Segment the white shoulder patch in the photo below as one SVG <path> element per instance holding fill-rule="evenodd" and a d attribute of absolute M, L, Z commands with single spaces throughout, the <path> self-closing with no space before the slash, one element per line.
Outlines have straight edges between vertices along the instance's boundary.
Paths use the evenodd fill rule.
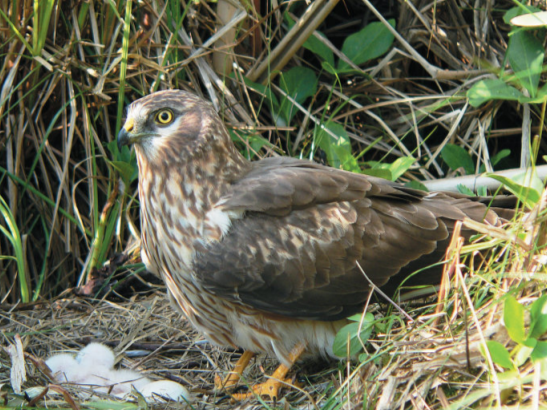
<path fill-rule="evenodd" d="M 230 211 L 226 211 L 218 207 L 216 207 L 207 212 L 205 216 L 205 223 L 206 229 L 212 231 L 219 230 L 222 236 L 227 233 L 230 227 L 233 219 L 238 219 L 242 216 L 243 212 Z"/>

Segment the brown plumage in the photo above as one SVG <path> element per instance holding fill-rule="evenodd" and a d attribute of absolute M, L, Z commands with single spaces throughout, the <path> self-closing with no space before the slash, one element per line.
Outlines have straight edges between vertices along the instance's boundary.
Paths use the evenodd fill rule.
<path fill-rule="evenodd" d="M 455 194 L 421 192 L 381 179 L 343 171 L 294 158 L 270 158 L 250 163 L 238 152 L 213 107 L 201 98 L 183 91 L 163 91 L 145 97 L 130 105 L 126 123 L 119 136 L 119 144 L 134 144 L 138 161 L 142 232 L 142 257 L 148 269 L 164 278 L 173 302 L 208 340 L 224 346 L 233 346 L 274 355 L 283 363 L 291 364 L 289 353 L 299 343 L 305 343 L 307 355 L 332 356 L 332 342 L 338 329 L 346 323 L 344 318 L 362 310 L 370 290 L 369 284 L 356 265 L 357 261 L 375 285 L 384 286 L 393 275 L 404 276 L 419 268 L 441 260 L 455 222 L 467 217 L 498 226 L 501 218 L 478 200 Z M 431 273 L 419 273 L 427 282 Z"/>

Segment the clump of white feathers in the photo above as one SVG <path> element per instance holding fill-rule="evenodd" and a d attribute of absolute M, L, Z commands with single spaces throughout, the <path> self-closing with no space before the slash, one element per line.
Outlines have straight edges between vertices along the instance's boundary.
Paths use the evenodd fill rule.
<path fill-rule="evenodd" d="M 49 357 L 45 362 L 51 371 L 56 381 L 60 383 L 67 382 L 82 385 L 95 391 L 112 394 L 118 397 L 123 397 L 135 389 L 147 399 L 158 400 L 165 399 L 182 402 L 190 402 L 190 394 L 185 387 L 175 382 L 167 380 L 152 381 L 136 371 L 122 369 L 118 370 L 114 369 L 115 355 L 109 347 L 99 343 L 90 343 L 78 353 L 75 358 L 72 354 L 60 354 Z"/>

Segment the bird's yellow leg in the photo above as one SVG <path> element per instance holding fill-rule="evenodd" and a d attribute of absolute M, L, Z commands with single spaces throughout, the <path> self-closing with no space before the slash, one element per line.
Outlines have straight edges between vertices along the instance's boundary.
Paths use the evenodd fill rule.
<path fill-rule="evenodd" d="M 256 354 L 250 351 L 245 351 L 238 360 L 235 365 L 233 370 L 222 380 L 218 374 L 215 378 L 215 388 L 218 390 L 223 390 L 227 389 L 236 385 L 240 379 L 243 372 L 249 363 L 252 358 Z"/>
<path fill-rule="evenodd" d="M 278 396 L 278 392 L 281 387 L 293 386 L 291 380 L 286 378 L 287 375 L 291 367 L 306 349 L 306 343 L 303 342 L 296 345 L 291 351 L 289 355 L 289 366 L 281 364 L 268 379 L 266 382 L 252 386 L 250 392 L 244 393 L 233 394 L 232 398 L 239 401 L 255 395 L 260 396 L 267 396 L 272 400 L 276 400 Z"/>

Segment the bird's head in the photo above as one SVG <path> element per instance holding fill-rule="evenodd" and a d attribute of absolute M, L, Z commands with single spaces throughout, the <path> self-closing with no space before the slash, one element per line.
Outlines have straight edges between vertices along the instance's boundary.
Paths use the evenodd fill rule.
<path fill-rule="evenodd" d="M 135 145 L 138 154 L 143 156 L 149 163 L 159 159 L 163 163 L 176 160 L 184 156 L 202 151 L 215 142 L 210 139 L 229 140 L 218 116 L 211 104 L 193 94 L 180 90 L 159 91 L 133 102 L 128 108 L 126 121 L 118 135 L 118 146 L 120 150 L 125 145 Z"/>
<path fill-rule="evenodd" d="M 126 121 L 118 136 L 118 146 L 135 145 L 140 173 L 149 170 L 164 173 L 184 169 L 187 175 L 192 174 L 206 177 L 230 179 L 249 168 L 249 163 L 237 150 L 225 128 L 224 124 L 211 104 L 198 96 L 181 90 L 170 90 L 153 93 L 134 102 L 128 107 Z"/>

